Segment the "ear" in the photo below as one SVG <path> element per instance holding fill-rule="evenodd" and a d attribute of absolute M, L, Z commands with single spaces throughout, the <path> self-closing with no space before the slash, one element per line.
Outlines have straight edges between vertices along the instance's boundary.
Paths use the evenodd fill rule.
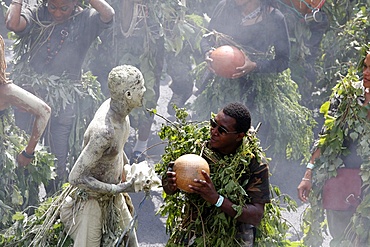
<path fill-rule="evenodd" d="M 239 132 L 236 140 L 239 141 L 240 141 L 244 138 L 245 134 L 246 133 L 242 132 L 240 134 Z"/>
<path fill-rule="evenodd" d="M 132 98 L 131 92 L 129 90 L 125 92 L 125 94 L 126 98 L 131 100 Z"/>

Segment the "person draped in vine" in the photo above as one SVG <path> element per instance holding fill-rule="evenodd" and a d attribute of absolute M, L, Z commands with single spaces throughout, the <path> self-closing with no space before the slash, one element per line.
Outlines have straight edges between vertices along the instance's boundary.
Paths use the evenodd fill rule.
<path fill-rule="evenodd" d="M 210 165 L 210 176 L 202 170 L 205 180 L 194 180 L 196 186 L 189 185 L 190 190 L 198 195 L 186 203 L 181 224 L 173 230 L 170 240 L 171 244 L 186 245 L 194 242 L 203 243 L 202 237 L 206 239 L 208 245 L 213 247 L 219 237 L 214 231 L 212 224 L 218 218 L 226 217 L 226 221 L 231 221 L 231 229 L 225 229 L 228 235 L 227 246 L 253 246 L 256 228 L 260 223 L 264 213 L 264 205 L 270 201 L 269 182 L 269 172 L 268 165 L 262 162 L 258 154 L 250 155 L 254 151 L 247 152 L 245 139 L 251 126 L 251 119 L 249 111 L 245 105 L 235 102 L 227 105 L 219 111 L 215 117 L 211 119 L 210 139 L 207 143 L 202 155 Z M 179 192 L 176 183 L 176 174 L 171 168 L 171 162 L 168 170 L 162 181 L 163 188 L 166 194 L 173 195 Z M 234 180 L 236 184 L 234 188 L 241 188 L 245 193 L 234 191 L 230 193 L 221 180 L 229 181 Z M 204 229 L 200 228 L 192 229 L 196 221 L 205 222 Z M 205 209 L 199 212 L 193 205 L 205 205 Z M 225 172 L 228 168 L 235 172 L 234 176 Z M 216 179 L 217 175 L 226 177 Z M 187 219 L 186 212 L 191 212 Z"/>
<path fill-rule="evenodd" d="M 209 32 L 215 31 L 225 36 L 225 39 L 221 37 L 218 38 L 212 35 L 207 35 L 202 39 L 201 46 L 202 51 L 208 61 L 213 49 L 223 44 L 236 44 L 242 47 L 246 53 L 246 60 L 244 65 L 237 68 L 238 72 L 234 74 L 233 78 L 238 78 L 246 75 L 252 72 L 257 73 L 268 73 L 272 72 L 277 73 L 287 69 L 289 64 L 290 49 L 290 45 L 287 27 L 284 16 L 273 4 L 271 0 L 254 0 L 250 1 L 244 0 L 222 0 L 216 7 L 208 27 Z M 274 50 L 274 57 L 264 57 L 273 46 Z"/>
<path fill-rule="evenodd" d="M 236 68 L 237 72 L 232 77 L 232 79 L 238 79 L 235 83 L 239 82 L 245 84 L 245 87 L 251 83 L 250 74 L 261 73 L 265 74 L 270 73 L 278 73 L 283 71 L 289 67 L 290 45 L 288 31 L 284 16 L 272 3 L 270 0 L 254 0 L 250 1 L 244 0 L 222 0 L 215 8 L 209 24 L 207 28 L 209 33 L 204 36 L 201 41 L 201 50 L 208 64 L 209 71 L 205 73 L 213 72 L 211 55 L 216 48 L 223 45 L 233 45 L 242 49 L 245 54 L 245 62 L 243 66 Z M 212 76 L 208 76 L 203 83 L 207 83 Z M 274 48 L 274 56 L 269 50 Z"/>
<path fill-rule="evenodd" d="M 339 170 L 343 168 L 356 169 L 357 178 L 360 179 L 360 168 L 366 169 L 366 161 L 368 156 L 367 147 L 365 147 L 365 154 L 361 149 L 361 135 L 368 133 L 368 122 L 370 118 L 370 112 L 368 106 L 370 99 L 370 51 L 368 48 L 365 55 L 361 60 L 359 69 L 362 65 L 363 81 L 351 81 L 346 84 L 342 81 L 337 84 L 336 89 L 330 98 L 330 103 L 327 114 L 325 118 L 331 120 L 323 125 L 318 138 L 314 143 L 311 156 L 302 180 L 298 186 L 298 197 L 303 202 L 317 200 L 318 194 L 322 193 L 320 189 L 319 183 L 324 184 L 329 178 L 329 172 L 334 172 L 339 174 Z M 332 237 L 331 244 L 337 246 L 348 246 L 347 244 L 340 245 L 341 241 L 345 240 L 348 235 L 344 234 L 350 229 L 349 224 L 355 214 L 357 207 L 361 199 L 349 194 L 346 200 L 347 207 L 342 209 L 323 206 L 325 209 L 329 230 Z M 338 187 L 336 191 L 332 190 L 332 197 L 339 197 L 340 191 L 345 189 Z M 363 121 L 356 125 L 356 123 L 348 124 L 348 120 L 359 121 Z M 358 126 L 365 133 L 358 133 Z M 333 142 L 335 145 L 337 140 L 339 147 L 333 146 Z M 325 178 L 323 182 L 321 180 L 315 177 Z M 347 94 L 346 90 L 354 90 Z M 313 188 L 315 193 L 310 193 Z M 335 166 L 329 165 L 334 162 Z M 363 192 L 362 198 L 366 196 Z M 355 246 L 353 241 L 351 246 Z M 318 205 L 316 201 L 314 205 Z"/>
<path fill-rule="evenodd" d="M 201 40 L 201 48 L 207 62 L 206 79 L 197 81 L 198 95 L 193 104 L 196 119 L 205 119 L 206 112 L 218 112 L 217 106 L 226 104 L 228 102 L 237 100 L 250 106 L 252 118 L 257 122 L 263 122 L 258 134 L 263 146 L 271 146 L 271 152 L 280 154 L 285 153 L 283 149 L 299 138 L 288 136 L 300 132 L 297 136 L 305 136 L 307 129 L 303 129 L 301 123 L 294 126 L 286 125 L 286 119 L 308 119 L 310 112 L 298 103 L 300 98 L 297 88 L 297 84 L 291 79 L 289 67 L 290 51 L 290 44 L 287 26 L 284 15 L 275 6 L 272 0 L 222 0 L 215 9 L 208 26 L 208 31 Z M 212 66 L 212 51 L 223 45 L 232 45 L 243 51 L 245 55 L 245 63 L 240 67 L 236 67 L 236 71 L 230 79 L 215 75 Z M 297 124 L 293 120 L 292 125 Z"/>
<path fill-rule="evenodd" d="M 56 156 L 57 177 L 54 185 L 49 186 L 48 190 L 51 194 L 57 190 L 61 183 L 66 182 L 68 172 L 66 167 L 69 150 L 69 139 L 76 117 L 76 105 L 73 97 L 79 89 L 70 89 L 65 96 L 55 91 L 53 87 L 70 88 L 76 85 L 81 85 L 82 66 L 89 47 L 102 31 L 112 25 L 114 14 L 113 8 L 104 0 L 93 0 L 89 1 L 92 8 L 83 8 L 78 5 L 78 0 L 52 0 L 44 1 L 36 6 L 29 6 L 21 0 L 12 0 L 6 15 L 6 26 L 10 31 L 14 31 L 19 38 L 19 43 L 23 45 L 21 52 L 17 54 L 16 61 L 20 69 L 14 75 L 41 78 L 41 75 L 46 75 L 53 81 L 43 87 L 38 87 L 23 81 L 15 81 L 18 85 L 42 98 L 47 102 L 54 102 L 58 107 L 52 106 L 53 110 L 49 125 L 45 134 L 45 144 L 50 147 L 50 151 Z M 28 131 L 30 115 L 16 110 L 15 115 L 17 126 Z"/>

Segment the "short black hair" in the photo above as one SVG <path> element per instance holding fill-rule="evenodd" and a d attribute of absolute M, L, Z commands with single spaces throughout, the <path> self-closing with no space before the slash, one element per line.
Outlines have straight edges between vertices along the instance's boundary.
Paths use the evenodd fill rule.
<path fill-rule="evenodd" d="M 223 113 L 235 119 L 236 121 L 236 125 L 235 127 L 236 131 L 241 132 L 247 133 L 251 126 L 251 118 L 250 113 L 248 109 L 244 104 L 237 102 L 232 102 L 227 105 L 222 109 Z"/>

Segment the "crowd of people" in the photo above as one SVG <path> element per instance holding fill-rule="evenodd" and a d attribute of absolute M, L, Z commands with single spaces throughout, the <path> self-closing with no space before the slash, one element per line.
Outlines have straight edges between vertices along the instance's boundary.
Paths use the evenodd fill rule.
<path fill-rule="evenodd" d="M 5 17 L 7 30 L 15 32 L 17 38 L 15 64 L 12 75 L 13 81 L 7 78 L 4 54 L 5 45 L 1 37 L 0 44 L 2 52 L 0 60 L 0 116 L 13 105 L 16 125 L 31 135 L 28 143 L 15 159 L 20 166 L 26 166 L 32 162 L 37 144 L 45 145 L 56 158 L 56 178 L 46 188 L 50 196 L 61 190 L 63 183 L 68 182 L 76 189 L 64 203 L 61 210 L 61 219 L 74 242 L 74 246 L 100 246 L 106 238 L 130 225 L 133 215 L 128 192 L 137 192 L 133 188 L 139 177 L 134 177 L 127 181 L 123 167 L 127 164 L 139 163 L 145 159 L 154 116 L 141 107 L 157 108 L 160 84 L 165 70 L 170 75 L 173 94 L 170 103 L 182 107 L 192 94 L 194 85 L 198 87 L 197 97 L 191 107 L 194 112 L 193 120 L 205 121 L 213 113 L 218 112 L 210 120 L 210 131 L 203 155 L 211 167 L 211 173 L 202 172 L 205 180 L 195 179 L 195 185 L 189 185 L 189 189 L 200 197 L 209 209 L 194 216 L 194 220 L 223 213 L 227 219 L 234 219 L 233 226 L 232 244 L 240 246 L 254 246 L 257 230 L 265 211 L 265 205 L 270 202 L 269 164 L 257 154 L 245 152 L 246 138 L 254 128 L 252 124 L 263 123 L 257 131 L 263 147 L 274 146 L 273 154 L 280 153 L 284 158 L 287 149 L 298 146 L 305 148 L 293 137 L 303 135 L 306 143 L 313 126 L 302 124 L 312 118 L 310 110 L 299 104 L 299 96 L 283 97 L 287 94 L 296 95 L 295 83 L 290 76 L 290 57 L 291 45 L 286 19 L 274 0 L 222 0 L 216 5 L 199 45 L 206 64 L 201 79 L 197 80 L 191 75 L 191 55 L 185 54 L 180 62 L 173 53 L 166 53 L 166 46 L 158 25 L 152 23 L 156 16 L 148 16 L 152 34 L 156 32 L 155 41 L 146 38 L 145 28 L 131 36 L 123 35 L 121 41 L 152 48 L 144 51 L 138 49 L 133 53 L 141 59 L 124 58 L 120 59 L 114 58 L 102 65 L 104 59 L 110 59 L 104 54 L 90 64 L 91 70 L 101 83 L 102 97 L 106 98 L 87 125 L 81 151 L 73 164 L 67 164 L 71 153 L 71 135 L 74 131 L 79 114 L 80 101 L 74 95 L 83 87 L 82 72 L 86 57 L 91 46 L 100 36 L 102 42 L 95 56 L 113 41 L 111 36 L 117 10 L 104 0 L 90 0 L 88 8 L 76 0 L 48 0 L 34 6 L 20 0 L 12 0 Z M 309 192 L 322 191 L 327 180 L 336 176 L 327 174 L 334 169 L 327 164 L 331 133 L 341 132 L 342 138 L 336 157 L 334 171 L 339 174 L 341 168 L 356 169 L 359 178 L 367 154 L 357 148 L 362 139 L 358 137 L 358 125 L 345 124 L 341 116 L 350 109 L 361 109 L 356 112 L 365 119 L 362 127 L 366 129 L 369 116 L 367 105 L 370 99 L 370 49 L 361 59 L 362 80 L 350 82 L 348 86 L 362 91 L 343 96 L 337 90 L 331 98 L 326 118 L 334 119 L 332 124 L 325 123 L 315 144 L 306 171 L 298 188 L 298 198 L 304 202 L 309 202 Z M 243 52 L 245 61 L 230 78 L 219 77 L 212 68 L 212 52 L 221 45 L 233 45 Z M 333 244 L 339 244 L 343 240 L 357 208 L 366 193 L 360 193 L 354 204 L 345 209 L 325 208 Z M 236 197 L 224 191 L 224 184 L 214 181 L 213 169 L 229 161 L 233 156 L 238 158 L 237 170 L 241 175 L 234 183 L 245 191 L 240 197 L 239 205 L 231 199 Z M 171 243 L 182 245 L 201 239 L 213 229 L 190 229 L 191 235 L 182 235 L 179 226 L 170 237 Z M 183 192 L 176 185 L 176 174 L 169 163 L 167 173 L 161 174 L 164 193 L 169 197 Z M 136 142 L 128 157 L 123 149 L 130 135 L 130 119 L 137 131 Z M 138 246 L 136 232 L 132 226 L 125 240 L 131 246 Z M 315 177 L 325 170 L 325 180 L 315 181 Z M 47 76 L 47 84 L 37 84 L 38 79 Z M 344 107 L 354 97 L 357 104 Z M 322 37 L 320 32 L 318 40 L 310 39 L 316 46 Z M 174 115 L 172 106 L 168 106 L 168 114 Z M 66 88 L 67 94 L 61 93 L 60 88 Z M 191 52 L 189 47 L 185 46 L 184 51 Z M 282 129 L 286 137 L 277 132 Z M 267 98 L 271 92 L 276 96 Z M 274 139 L 281 140 L 272 145 Z M 133 65 L 118 66 L 122 63 Z M 129 50 L 129 45 L 122 50 Z M 275 113 L 277 107 L 281 112 Z"/>

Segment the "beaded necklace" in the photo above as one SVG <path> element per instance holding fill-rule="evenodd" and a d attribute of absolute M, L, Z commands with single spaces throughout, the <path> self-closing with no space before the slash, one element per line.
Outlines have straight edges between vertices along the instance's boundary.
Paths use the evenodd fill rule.
<path fill-rule="evenodd" d="M 61 38 L 59 43 L 55 50 L 51 50 L 51 34 L 47 39 L 47 54 L 46 64 L 50 63 L 55 57 L 59 52 L 60 51 L 63 44 L 66 38 L 69 34 L 67 27 L 64 27 L 60 32 Z"/>
<path fill-rule="evenodd" d="M 241 24 L 243 24 L 249 20 L 256 18 L 260 13 L 261 12 L 261 8 L 259 5 L 259 7 L 255 9 L 255 10 L 248 14 L 243 17 L 241 21 Z"/>

